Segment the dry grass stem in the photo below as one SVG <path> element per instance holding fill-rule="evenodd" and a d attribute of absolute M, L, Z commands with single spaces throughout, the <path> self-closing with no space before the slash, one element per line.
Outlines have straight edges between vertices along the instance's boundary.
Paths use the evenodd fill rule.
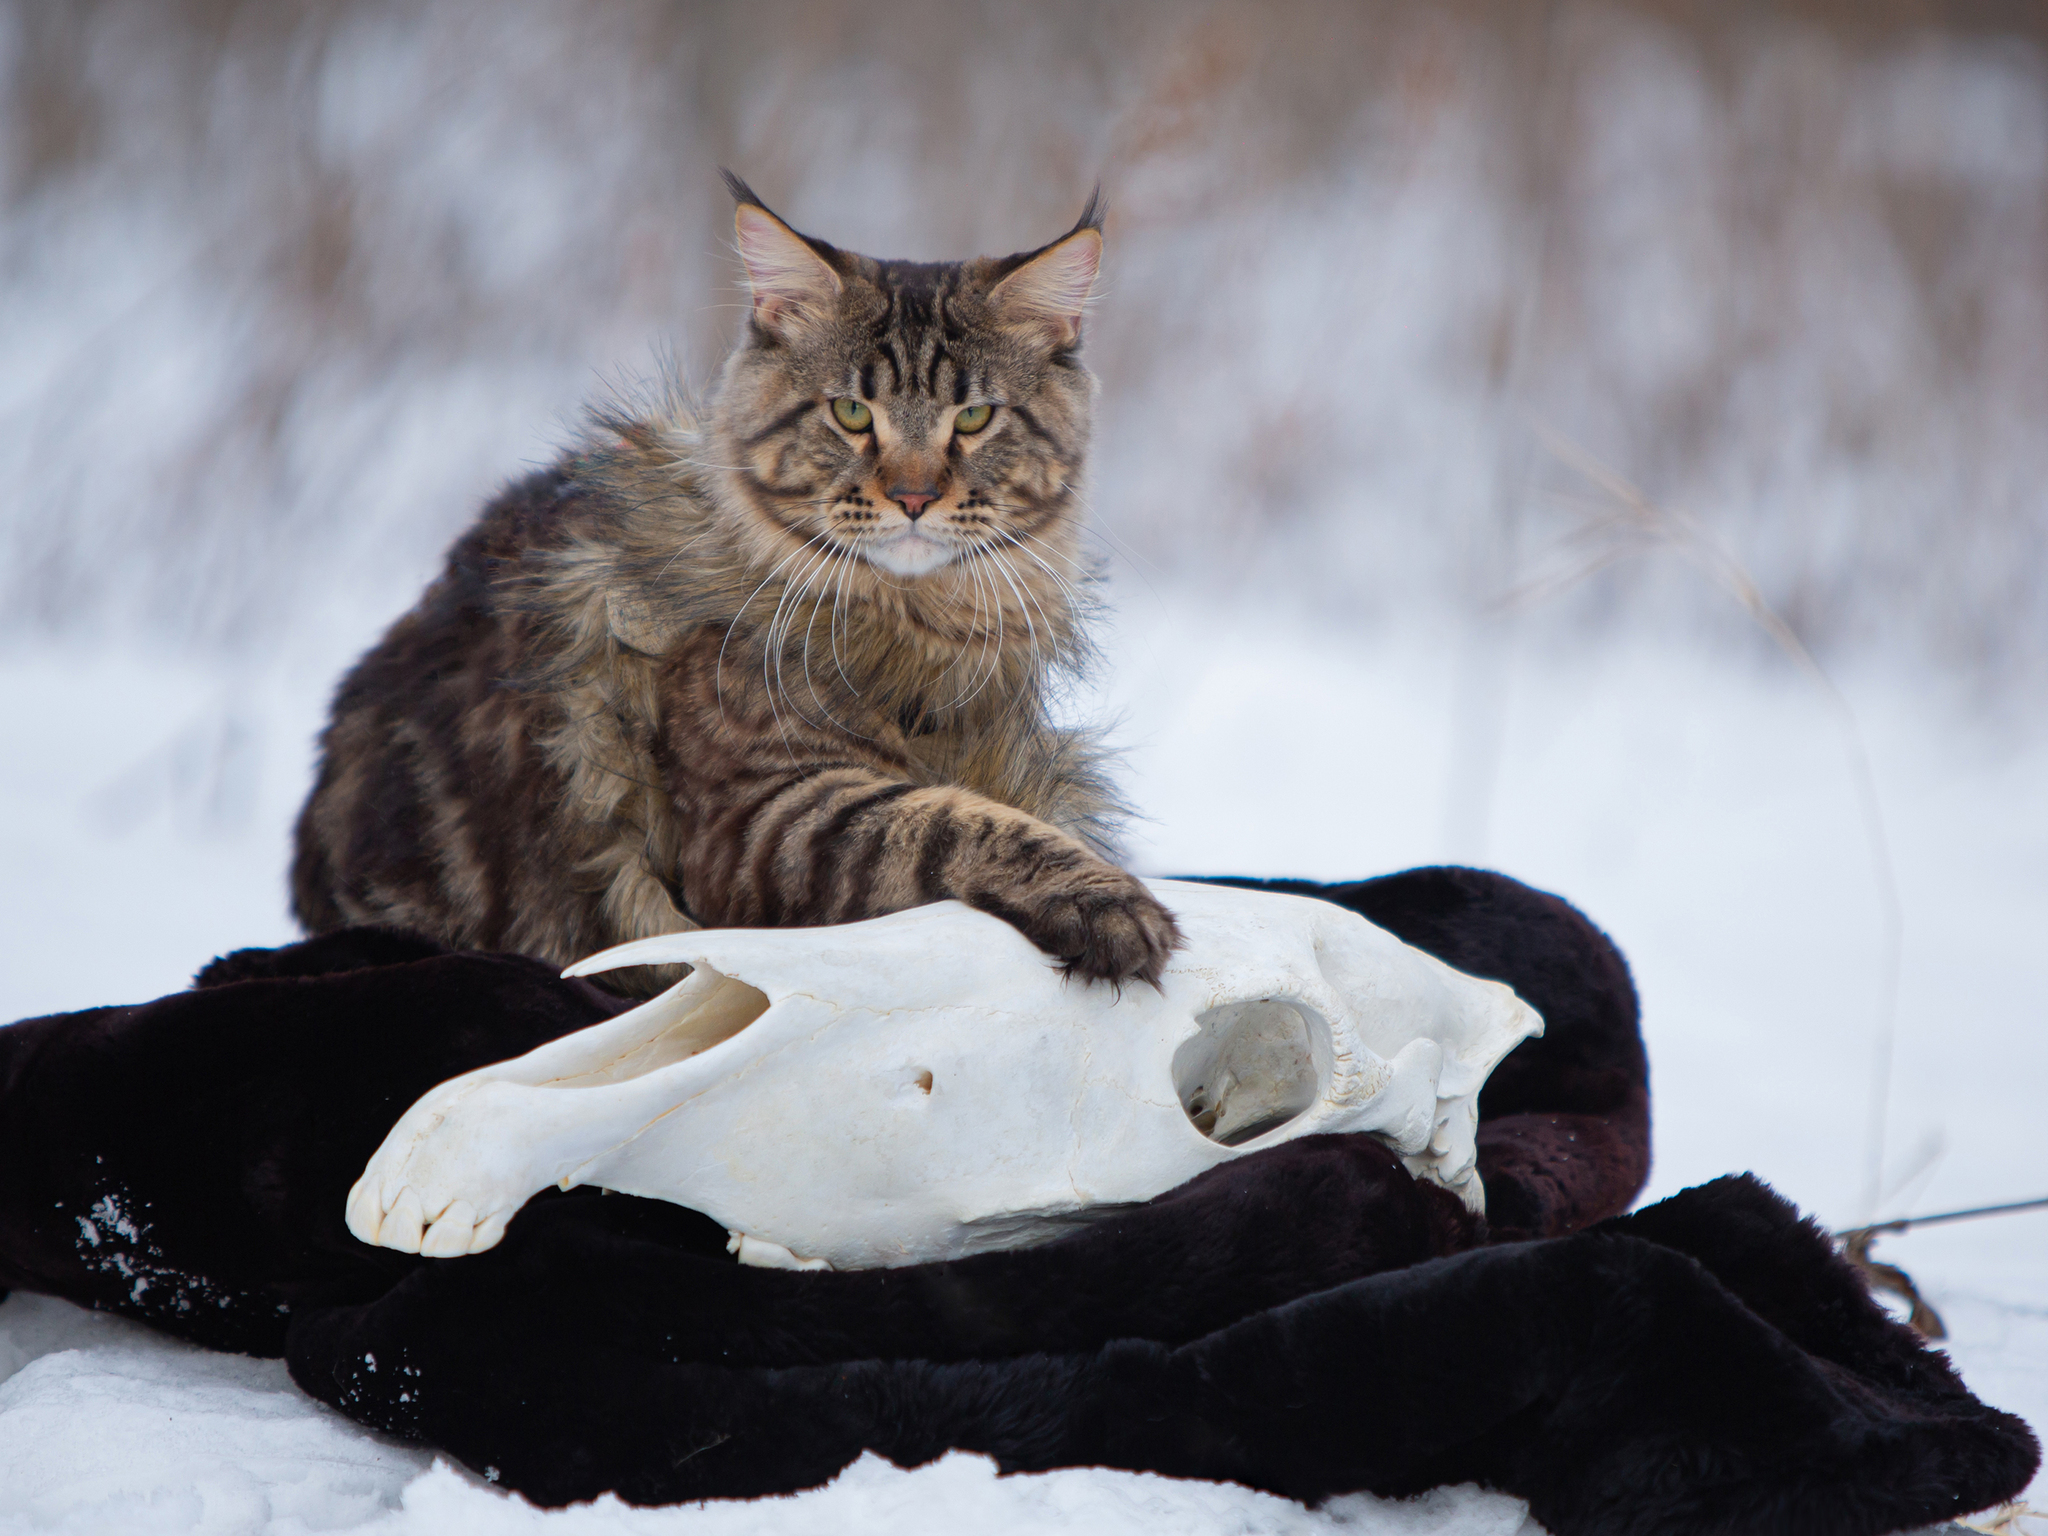
<path fill-rule="evenodd" d="M 1549 453 L 1596 487 L 1598 497 L 1560 498 L 1580 509 L 1582 521 L 1559 542 L 1565 568 L 1519 583 L 1499 600 L 1502 608 L 1523 608 L 1546 600 L 1625 559 L 1662 552 L 1675 554 L 1730 596 L 1821 694 L 1842 744 L 1856 790 L 1880 914 L 1880 990 L 1873 1030 L 1872 1067 L 1866 1151 L 1865 1210 L 1874 1218 L 1883 1195 L 1882 1179 L 1895 1048 L 1897 1001 L 1904 935 L 1903 909 L 1884 814 L 1862 729 L 1852 705 L 1789 623 L 1774 609 L 1744 565 L 1691 516 L 1655 502 L 1631 481 L 1575 441 L 1540 423 L 1536 428 Z"/>

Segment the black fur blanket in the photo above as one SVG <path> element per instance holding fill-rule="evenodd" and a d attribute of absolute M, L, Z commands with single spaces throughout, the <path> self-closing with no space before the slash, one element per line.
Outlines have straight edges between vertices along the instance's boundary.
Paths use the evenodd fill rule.
<path fill-rule="evenodd" d="M 1970 1397 L 1940 1357 L 1876 1307 L 1821 1233 L 1755 1180 L 1731 1177 L 1622 1217 L 1648 1171 L 1648 1080 L 1627 972 L 1610 944 L 1566 904 L 1491 874 L 1432 869 L 1347 886 L 1283 886 L 1340 901 L 1461 969 L 1507 981 L 1546 1015 L 1547 1034 L 1511 1054 L 1484 1090 L 1479 1145 L 1490 1220 L 1408 1177 L 1369 1137 L 1315 1137 L 1234 1161 L 1143 1207 L 1041 1248 L 897 1270 L 805 1275 L 737 1267 L 710 1220 L 675 1206 L 583 1191 L 535 1199 L 488 1254 L 431 1262 L 361 1245 L 343 1226 L 343 1195 L 398 1113 L 433 1083 L 609 1016 L 618 1000 L 517 957 L 452 954 L 406 935 L 361 930 L 215 962 L 192 990 L 145 1005 L 33 1020 L 0 1031 L 0 1281 L 120 1312 L 213 1347 L 284 1356 L 303 1388 L 368 1425 L 432 1443 L 541 1503 L 560 1504 L 610 1490 L 643 1503 L 797 1490 L 828 1479 L 865 1449 L 910 1465 L 957 1447 L 988 1453 L 1009 1470 L 1098 1464 L 1241 1482 L 1309 1500 L 1359 1488 L 1395 1495 L 1468 1479 L 1520 1494 L 1552 1532 L 1890 1532 L 2010 1498 L 2031 1479 L 2038 1453 L 2026 1426 Z"/>

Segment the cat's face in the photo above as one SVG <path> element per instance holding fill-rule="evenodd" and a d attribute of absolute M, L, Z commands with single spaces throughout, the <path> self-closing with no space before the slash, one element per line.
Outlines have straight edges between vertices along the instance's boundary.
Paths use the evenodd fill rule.
<path fill-rule="evenodd" d="M 1067 237 L 1025 256 L 932 264 L 877 261 L 798 235 L 748 197 L 743 199 L 735 222 L 754 300 L 748 330 L 726 371 L 714 416 L 718 453 L 730 496 L 745 517 L 755 559 L 784 565 L 791 578 L 815 566 L 837 583 L 988 580 L 1032 570 L 1035 559 L 1069 568 L 1076 489 L 1087 446 L 1092 381 L 1077 358 L 1082 310 L 1096 273 L 1102 241 L 1092 211 Z"/>

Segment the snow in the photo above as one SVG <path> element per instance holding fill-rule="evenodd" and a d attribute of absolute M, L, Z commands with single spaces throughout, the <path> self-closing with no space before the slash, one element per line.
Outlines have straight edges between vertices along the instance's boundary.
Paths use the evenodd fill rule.
<path fill-rule="evenodd" d="M 0 1483 L 0 1532 L 273 1533 L 279 1536 L 357 1528 L 394 1506 L 432 1460 L 428 1454 L 370 1436 L 293 1389 L 282 1363 L 217 1354 L 155 1335 L 141 1325 L 44 1297 L 16 1294 L 0 1306 L 0 1423 L 4 1423 L 6 1472 Z"/>
<path fill-rule="evenodd" d="M 2048 1193 L 2048 1125 L 2034 1100 L 2048 1073 L 2036 960 L 2048 922 L 2048 739 L 1955 712 L 1946 693 L 1891 672 L 1843 678 L 1876 770 L 1905 918 L 1881 1205 L 1867 1194 L 1874 1029 L 1882 996 L 1882 924 L 1842 743 L 1812 686 L 1731 631 L 1727 656 L 1639 643 L 1592 648 L 1558 643 L 1536 624 L 1375 632 L 1297 613 L 1284 601 L 1218 611 L 1141 583 L 1123 588 L 1102 690 L 1078 706 L 1121 713 L 1131 797 L 1148 812 L 1132 841 L 1144 870 L 1352 876 L 1444 859 L 1486 863 L 1570 896 L 1618 939 L 1642 990 L 1657 1104 L 1652 1198 L 1733 1169 L 1752 1168 L 1831 1225 Z M 280 1364 L 210 1354 L 47 1298 L 17 1295 L 0 1308 L 0 1536 L 18 1532 L 604 1532 L 1007 1531 L 1532 1533 L 1518 1501 L 1462 1488 L 1407 1505 L 1346 1498 L 1316 1512 L 1236 1488 L 1093 1470 L 998 1480 L 986 1461 L 957 1455 L 911 1473 L 863 1460 L 830 1487 L 788 1499 L 642 1512 L 612 1501 L 546 1514 L 423 1451 L 369 1433 L 296 1393 Z M 292 937 L 282 898 L 285 847 L 332 674 L 379 623 L 370 615 L 261 658 L 214 664 L 157 648 L 0 651 L 0 718 L 38 720 L 45 751 L 0 756 L 0 1018 L 142 998 L 178 987 L 215 952 Z M 1908 1268 L 1950 1324 L 1950 1354 L 1985 1399 L 2048 1424 L 2048 1211 L 1882 1238 L 1878 1255 Z"/>

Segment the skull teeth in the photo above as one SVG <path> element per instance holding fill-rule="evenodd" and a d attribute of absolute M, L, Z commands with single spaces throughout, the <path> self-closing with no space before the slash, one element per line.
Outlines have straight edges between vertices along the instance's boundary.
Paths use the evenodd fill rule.
<path fill-rule="evenodd" d="M 805 1271 L 829 1271 L 833 1267 L 829 1261 L 816 1258 L 800 1258 L 783 1245 L 734 1230 L 730 1232 L 727 1250 L 735 1254 L 739 1263 L 746 1266 Z"/>
<path fill-rule="evenodd" d="M 459 1199 L 452 1202 L 442 1214 L 436 1218 L 425 1234 L 419 1250 L 425 1257 L 460 1257 L 472 1251 L 472 1240 L 477 1225 L 473 1209 L 468 1201 Z"/>
<path fill-rule="evenodd" d="M 385 1215 L 380 1237 L 380 1245 L 409 1253 L 420 1253 L 425 1223 L 420 1198 L 410 1185 L 400 1191 Z"/>
<path fill-rule="evenodd" d="M 358 1179 L 350 1190 L 346 1207 L 346 1224 L 353 1235 L 366 1244 L 377 1245 L 380 1240 L 383 1211 L 366 1178 Z"/>

